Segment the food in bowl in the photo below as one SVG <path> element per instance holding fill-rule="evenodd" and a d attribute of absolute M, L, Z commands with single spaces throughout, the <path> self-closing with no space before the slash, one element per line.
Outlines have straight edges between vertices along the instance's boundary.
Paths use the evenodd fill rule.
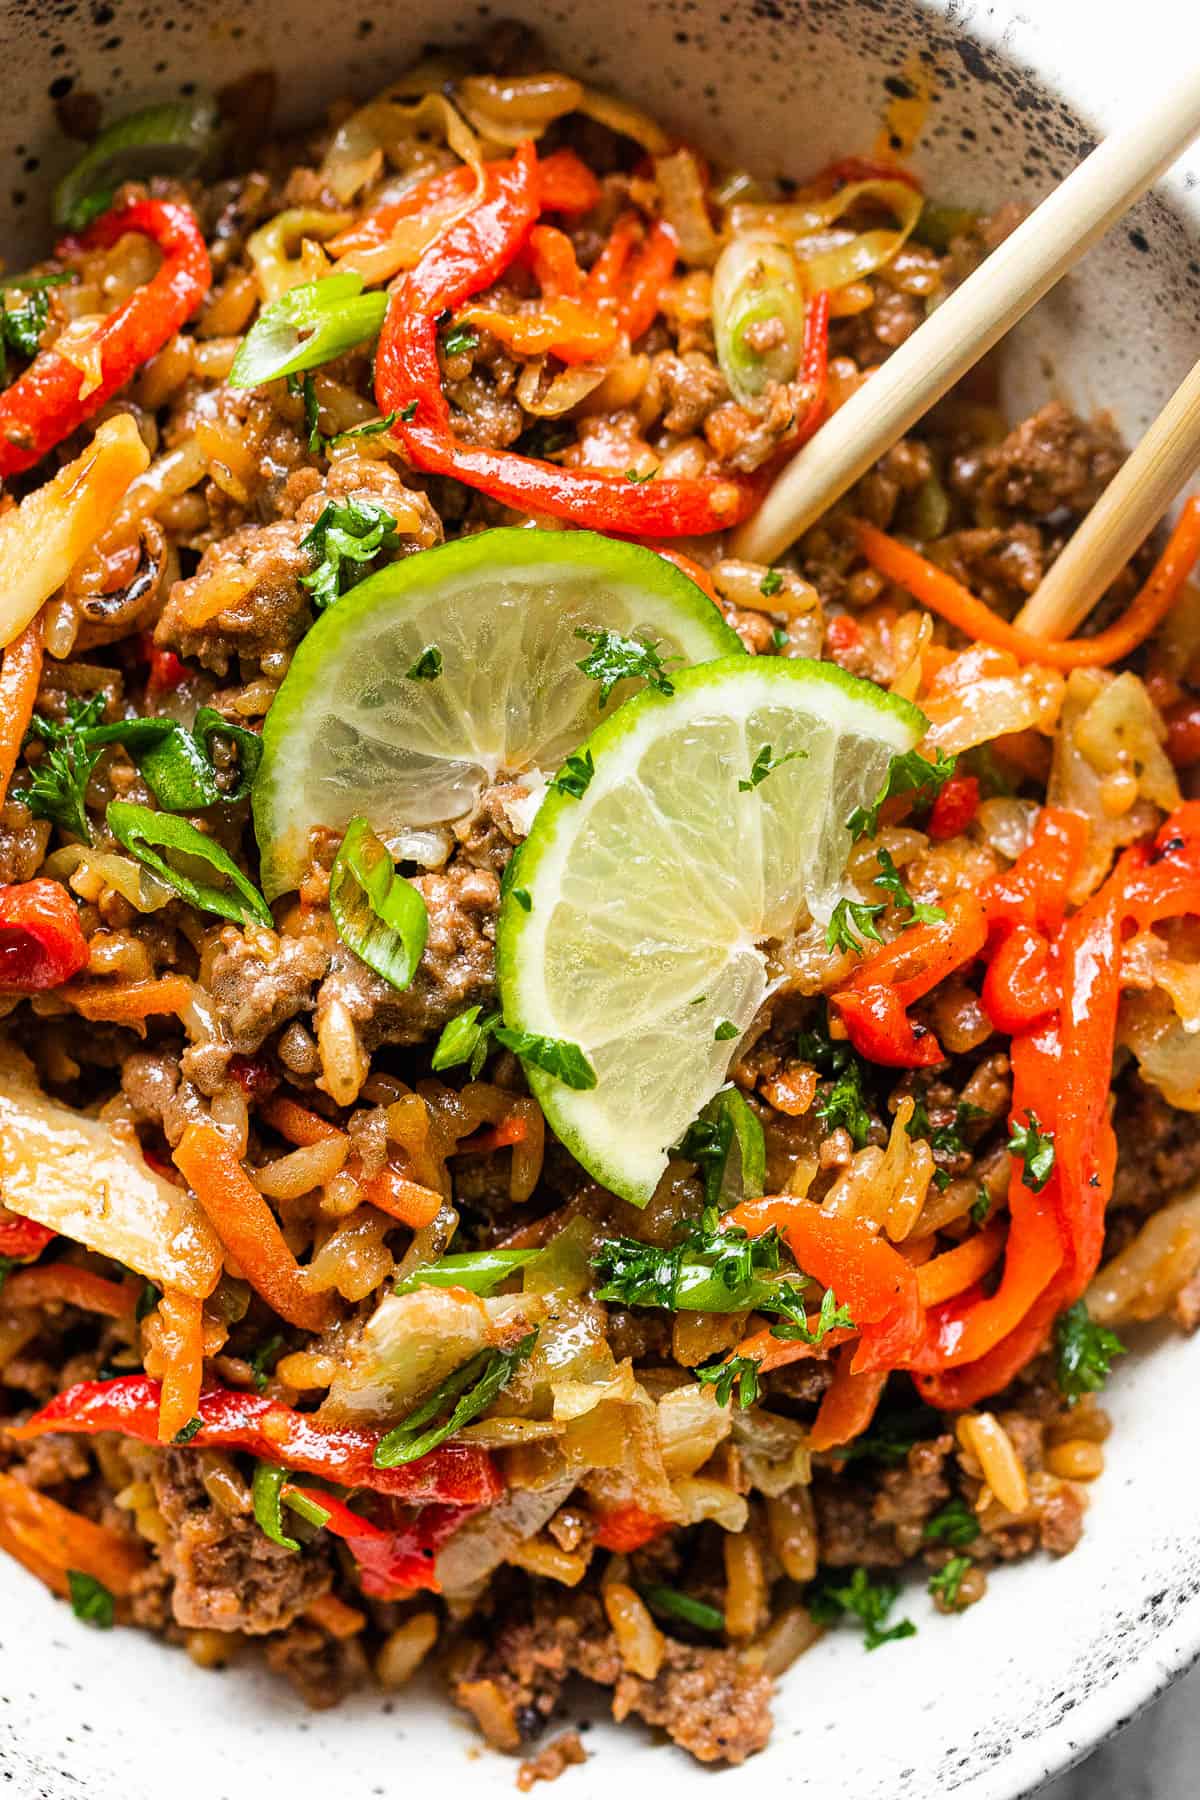
<path fill-rule="evenodd" d="M 785 186 L 714 170 L 637 110 L 555 71 L 512 34 L 470 57 L 432 60 L 307 138 L 257 142 L 264 88 L 153 108 L 108 127 L 56 193 L 56 255 L 7 284 L 2 336 L 15 365 L 0 401 L 3 850 L 0 1216 L 0 1544 L 95 1626 L 140 1623 L 218 1664 L 255 1645 L 318 1706 L 372 1678 L 397 1689 L 430 1657 L 493 1745 L 530 1745 L 580 1674 L 704 1761 L 739 1762 L 767 1741 L 772 1680 L 837 1622 L 857 1623 L 870 1652 L 910 1636 L 897 1572 L 919 1572 L 947 1615 L 977 1602 L 997 1561 L 1075 1546 L 1109 1426 L 1096 1399 L 1131 1322 L 1200 1318 L 1195 935 L 1200 906 L 1200 816 L 1185 787 L 1197 759 L 1195 502 L 1160 555 L 1140 554 L 1083 636 L 1033 640 L 1012 621 L 1123 455 L 1113 428 L 1052 404 L 1010 430 L 978 371 L 773 567 L 746 563 L 727 543 L 778 467 L 1014 223 L 931 203 L 901 164 L 851 158 Z M 526 1765 L 530 1781 L 583 1755 L 570 1733 Z"/>

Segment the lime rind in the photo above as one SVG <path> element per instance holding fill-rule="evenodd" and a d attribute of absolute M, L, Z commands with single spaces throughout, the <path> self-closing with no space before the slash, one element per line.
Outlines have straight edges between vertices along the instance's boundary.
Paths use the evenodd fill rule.
<path fill-rule="evenodd" d="M 741 653 L 741 644 L 710 601 L 682 571 L 650 550 L 586 533 L 499 528 L 399 560 L 371 576 L 324 613 L 299 647 L 266 720 L 253 804 L 265 892 L 272 898 L 298 884 L 307 863 L 309 834 L 314 825 L 340 831 L 358 813 L 386 840 L 468 814 L 484 786 L 501 773 L 552 772 L 607 712 L 612 712 L 639 684 L 623 681 L 601 710 L 599 687 L 576 668 L 588 651 L 575 629 L 609 628 L 659 641 L 662 653 L 692 664 Z M 424 649 L 437 643 L 443 668 L 436 680 L 413 680 L 409 673 Z"/>
<path fill-rule="evenodd" d="M 582 1164 L 609 1189 L 640 1205 L 651 1198 L 671 1146 L 724 1081 L 741 1039 L 767 996 L 769 980 L 763 945 L 788 933 L 804 910 L 826 919 L 839 896 L 851 839 L 845 819 L 880 790 L 891 757 L 914 747 L 927 726 L 918 708 L 828 663 L 739 657 L 680 672 L 673 698 L 643 690 L 586 740 L 596 770 L 582 798 L 550 792 L 522 851 L 519 882 L 532 903 L 528 911 L 508 896 L 501 912 L 497 962 L 504 1016 L 510 1026 L 579 1043 L 598 1074 L 595 1089 L 575 1092 L 537 1069 L 527 1069 L 530 1082 L 558 1135 Z M 747 792 L 739 787 L 765 744 L 777 758 L 799 751 Z"/>

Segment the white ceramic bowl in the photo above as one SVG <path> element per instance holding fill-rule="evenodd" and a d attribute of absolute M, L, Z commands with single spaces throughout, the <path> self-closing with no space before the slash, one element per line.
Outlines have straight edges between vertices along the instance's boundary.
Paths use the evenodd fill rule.
<path fill-rule="evenodd" d="M 935 194 L 974 203 L 1036 198 L 1122 110 L 1152 101 L 1155 81 L 1197 42 L 1193 9 L 1178 0 L 1037 0 L 1037 7 L 952 0 L 519 0 L 507 5 L 414 0 L 391 10 L 294 0 L 2 0 L 0 44 L 9 73 L 0 136 L 11 186 L 1 202 L 9 267 L 48 242 L 45 192 L 72 154 L 54 131 L 52 99 L 74 87 L 116 105 L 174 94 L 184 82 L 217 86 L 255 65 L 278 68 L 286 115 L 299 121 L 344 89 L 371 92 L 427 41 L 471 36 L 491 14 L 516 13 L 543 29 L 555 60 L 646 103 L 720 157 L 771 172 L 802 173 L 841 153 L 870 151 L 890 81 L 904 80 L 916 57 L 936 90 L 917 165 Z M 1117 1428 L 1080 1549 L 1059 1564 L 1040 1557 L 993 1574 L 988 1601 L 959 1619 L 935 1618 L 919 1591 L 910 1605 L 920 1636 L 865 1656 L 854 1634 L 834 1634 L 791 1671 L 778 1698 L 772 1746 L 744 1768 L 709 1778 L 635 1726 L 595 1726 L 588 1765 L 564 1776 L 568 1800 L 600 1800 L 617 1782 L 640 1794 L 655 1780 L 718 1785 L 725 1800 L 753 1793 L 836 1793 L 845 1800 L 1020 1799 L 1124 1722 L 1200 1652 L 1200 1562 L 1195 1509 L 1200 1453 L 1187 1387 L 1200 1371 L 1200 1345 L 1172 1340 L 1122 1366 L 1111 1395 Z M 241 1799 L 268 1789 L 294 1800 L 362 1800 L 433 1782 L 476 1796 L 513 1794 L 514 1764 L 483 1751 L 444 1698 L 424 1689 L 391 1703 L 368 1693 L 332 1714 L 309 1715 L 282 1685 L 249 1671 L 206 1675 L 176 1652 L 130 1631 L 102 1637 L 82 1627 L 17 1567 L 0 1557 L 0 1792 L 25 1800 Z M 1200 160 L 1132 214 L 1023 328 L 1009 368 L 1014 409 L 1060 392 L 1084 409 L 1109 405 L 1132 436 L 1195 358 L 1200 277 Z"/>

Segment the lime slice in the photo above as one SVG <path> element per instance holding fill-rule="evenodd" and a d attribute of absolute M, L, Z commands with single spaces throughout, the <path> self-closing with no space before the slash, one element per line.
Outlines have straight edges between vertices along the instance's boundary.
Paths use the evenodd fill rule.
<path fill-rule="evenodd" d="M 265 893 L 272 898 L 296 886 L 307 866 L 309 834 L 314 825 L 341 831 L 359 813 L 382 839 L 462 817 L 499 774 L 552 773 L 601 718 L 642 684 L 624 679 L 601 710 L 601 687 L 576 667 L 590 652 L 576 630 L 608 630 L 658 643 L 660 656 L 694 664 L 741 652 L 740 643 L 709 599 L 678 568 L 652 551 L 585 532 L 551 532 L 512 528 L 484 532 L 394 563 L 363 582 L 323 614 L 300 646 L 267 717 L 253 803 Z"/>
<path fill-rule="evenodd" d="M 597 1076 L 596 1087 L 577 1091 L 526 1062 L 528 1078 L 558 1136 L 604 1187 L 639 1205 L 651 1198 L 672 1146 L 724 1082 L 739 1042 L 770 990 L 766 947 L 790 932 L 804 909 L 825 920 L 837 901 L 851 839 L 845 822 L 852 809 L 876 798 L 893 755 L 913 748 L 927 724 L 915 706 L 831 665 L 799 660 L 731 658 L 680 673 L 672 699 L 644 690 L 593 732 L 587 743 L 595 773 L 581 798 L 551 790 L 520 853 L 519 883 L 529 909 L 510 891 L 500 915 L 498 970 L 506 1026 L 581 1047 Z"/>

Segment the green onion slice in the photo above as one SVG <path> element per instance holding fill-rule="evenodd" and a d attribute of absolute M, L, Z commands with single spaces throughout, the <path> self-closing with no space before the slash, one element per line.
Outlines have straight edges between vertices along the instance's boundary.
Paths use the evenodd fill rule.
<path fill-rule="evenodd" d="M 376 1447 L 373 1460 L 377 1468 L 390 1468 L 415 1461 L 443 1443 L 491 1405 L 533 1349 L 537 1336 L 536 1328 L 519 1341 L 511 1351 L 482 1350 L 451 1375 L 399 1425 L 386 1435 Z"/>
<path fill-rule="evenodd" d="M 371 969 L 398 990 L 409 986 L 424 950 L 428 929 L 428 917 L 421 891 L 396 873 L 390 854 L 362 815 L 351 820 L 332 868 L 329 895 L 330 908 L 340 939 Z"/>
<path fill-rule="evenodd" d="M 252 1493 L 254 1516 L 265 1536 L 280 1547 L 291 1552 L 299 1552 L 300 1542 L 284 1533 L 282 1521 L 282 1489 L 289 1476 L 288 1470 L 259 1460 L 256 1465 L 252 1485 Z"/>
<path fill-rule="evenodd" d="M 355 272 L 325 277 L 297 286 L 264 308 L 241 344 L 227 380 L 233 388 L 254 388 L 283 377 L 312 369 L 377 336 L 389 301 L 386 292 L 362 293 L 363 277 Z"/>
<path fill-rule="evenodd" d="M 713 275 L 713 322 L 718 361 L 734 398 L 741 403 L 760 394 L 770 382 L 792 381 L 799 365 L 805 325 L 805 293 L 790 245 L 769 233 L 760 231 L 734 237 L 720 256 Z M 757 349 L 746 335 L 757 326 L 763 340 Z"/>
<path fill-rule="evenodd" d="M 181 176 L 198 173 L 211 162 L 220 143 L 220 119 L 215 101 L 208 96 L 152 105 L 118 119 L 102 131 L 80 160 L 56 187 L 53 200 L 53 222 L 60 228 L 79 230 L 110 205 L 115 190 L 124 181 L 166 174 Z"/>
<path fill-rule="evenodd" d="M 489 1295 L 503 1281 L 539 1257 L 543 1253 L 536 1249 L 492 1249 L 475 1252 L 451 1254 L 422 1269 L 395 1285 L 393 1292 L 403 1294 L 424 1286 L 447 1287 L 461 1287 L 480 1295 Z"/>
<path fill-rule="evenodd" d="M 653 1611 L 709 1632 L 719 1633 L 725 1630 L 725 1616 L 721 1610 L 667 1585 L 652 1584 L 641 1588 L 641 1595 Z"/>
<path fill-rule="evenodd" d="M 274 919 L 263 897 L 220 845 L 182 818 L 153 810 L 132 802 L 111 801 L 105 813 L 110 830 L 126 850 L 193 905 L 242 925 L 253 921 L 273 928 Z"/>

